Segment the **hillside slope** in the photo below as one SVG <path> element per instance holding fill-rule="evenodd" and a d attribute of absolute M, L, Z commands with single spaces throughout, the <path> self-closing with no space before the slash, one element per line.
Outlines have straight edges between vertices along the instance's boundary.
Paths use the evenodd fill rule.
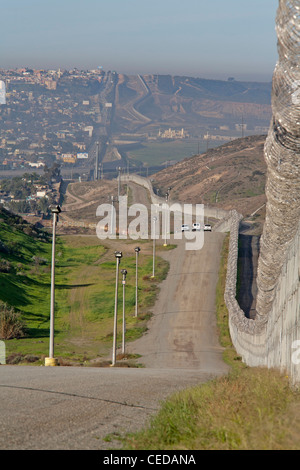
<path fill-rule="evenodd" d="M 44 287 L 44 279 L 42 279 L 41 274 L 49 271 L 51 251 L 51 236 L 47 233 L 26 222 L 22 218 L 11 213 L 0 207 L 0 301 L 4 302 L 25 313 L 25 320 L 34 320 L 36 312 L 32 307 L 33 303 L 41 305 L 45 302 Z M 48 292 L 48 285 L 49 281 L 47 278 L 46 283 Z M 49 309 L 47 303 L 47 310 L 46 319 Z"/>
<path fill-rule="evenodd" d="M 216 205 L 225 209 L 236 209 L 245 216 L 249 215 L 265 203 L 265 188 L 266 168 L 263 151 L 265 136 L 252 136 L 235 140 L 200 155 L 195 155 L 159 172 L 152 177 L 154 187 L 158 190 L 159 194 L 165 194 L 168 187 L 172 187 L 170 195 L 171 199 L 178 200 L 184 203 L 205 203 L 211 205 Z"/>

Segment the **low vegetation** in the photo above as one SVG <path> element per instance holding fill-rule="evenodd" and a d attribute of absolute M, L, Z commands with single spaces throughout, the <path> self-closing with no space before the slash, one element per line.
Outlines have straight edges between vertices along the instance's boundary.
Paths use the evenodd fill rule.
<path fill-rule="evenodd" d="M 125 449 L 168 450 L 270 450 L 299 449 L 300 413 L 300 395 L 290 389 L 287 378 L 274 371 L 255 369 L 242 369 L 237 373 L 232 373 L 225 377 L 185 391 L 172 396 L 169 400 L 165 402 L 160 412 L 153 420 L 149 428 L 128 438 Z"/>
<path fill-rule="evenodd" d="M 172 395 L 162 406 L 158 414 L 153 417 L 149 426 L 138 433 L 128 435 L 122 439 L 122 449 L 149 450 L 298 450 L 300 446 L 300 392 L 291 388 L 288 377 L 274 370 L 246 367 L 236 353 L 231 342 L 228 329 L 228 314 L 224 300 L 224 293 L 228 247 L 228 237 L 224 244 L 216 297 L 220 342 L 225 348 L 224 359 L 232 368 L 228 375 Z"/>
<path fill-rule="evenodd" d="M 56 250 L 55 289 L 55 354 L 61 365 L 108 365 L 110 361 L 113 326 L 116 263 L 114 253 L 116 246 L 114 241 L 108 241 L 105 245 L 95 236 L 57 236 Z M 44 364 L 44 357 L 48 356 L 49 337 L 51 249 L 52 245 L 51 236 L 23 222 L 6 211 L 0 213 L 1 219 L 0 229 L 1 249 L 0 278 L 1 285 L 0 298 L 3 306 L 0 320 L 1 338 L 6 340 L 7 363 L 27 363 L 30 356 L 30 363 Z M 126 280 L 126 341 L 132 340 L 140 336 L 146 330 L 152 304 L 156 297 L 159 283 L 166 276 L 169 264 L 157 256 L 155 280 L 151 278 L 152 270 L 152 252 L 148 242 L 140 244 L 141 248 L 138 267 L 139 277 L 138 293 L 139 315 L 135 318 L 135 249 L 136 241 L 122 241 L 123 256 L 120 268 L 126 268 L 128 272 Z M 122 305 L 122 290 L 119 286 L 118 333 L 118 346 L 121 345 Z M 126 356 L 122 358 L 122 364 L 127 361 L 127 365 L 136 366 L 136 361 Z"/>
<path fill-rule="evenodd" d="M 21 314 L 15 311 L 15 309 L 11 307 L 4 303 L 0 303 L 0 340 L 7 340 L 15 338 L 20 338 L 25 336 L 26 328 L 24 323 L 21 318 Z"/>
<path fill-rule="evenodd" d="M 190 157 L 200 152 L 198 151 L 204 152 L 206 147 L 205 143 L 201 141 L 201 148 L 198 141 L 186 140 L 164 141 L 156 141 L 148 143 L 144 143 L 137 148 L 127 152 L 127 155 L 133 163 L 137 163 L 141 162 L 148 167 L 164 165 L 169 166 L 175 162 L 180 161 L 184 158 Z"/>

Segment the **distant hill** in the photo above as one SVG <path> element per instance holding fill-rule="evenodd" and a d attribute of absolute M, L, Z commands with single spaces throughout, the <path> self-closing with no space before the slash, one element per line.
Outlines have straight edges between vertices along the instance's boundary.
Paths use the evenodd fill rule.
<path fill-rule="evenodd" d="M 231 131 L 235 130 L 235 126 L 243 122 L 253 134 L 259 133 L 258 127 L 268 127 L 271 115 L 271 83 L 229 81 L 203 79 L 183 76 L 159 75 L 130 76 L 119 74 L 115 93 L 114 132 L 137 132 L 141 130 L 149 132 L 156 130 L 158 126 L 167 127 L 186 127 L 194 136 L 209 130 L 213 132 L 225 126 Z"/>
<path fill-rule="evenodd" d="M 160 194 L 165 194 L 167 188 L 171 187 L 171 199 L 178 200 L 184 203 L 204 203 L 228 209 L 236 209 L 245 216 L 249 215 L 265 203 L 265 192 L 266 166 L 264 159 L 263 149 L 266 136 L 253 136 L 234 140 L 217 148 L 210 150 L 204 154 L 192 156 L 152 176 L 153 184 Z"/>

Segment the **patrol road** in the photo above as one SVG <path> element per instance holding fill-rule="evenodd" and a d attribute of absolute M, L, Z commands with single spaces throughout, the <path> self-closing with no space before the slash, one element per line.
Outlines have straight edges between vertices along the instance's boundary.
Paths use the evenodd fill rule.
<path fill-rule="evenodd" d="M 170 262 L 170 268 L 167 278 L 161 285 L 161 290 L 155 306 L 154 314 L 149 323 L 149 331 L 140 339 L 128 346 L 128 351 L 142 355 L 140 362 L 149 367 L 173 369 L 180 368 L 188 368 L 216 373 L 225 369 L 222 359 L 222 351 L 219 345 L 216 328 L 215 302 L 216 284 L 217 286 L 220 258 L 220 252 L 224 238 L 222 233 L 209 232 L 204 234 L 204 245 L 202 249 L 189 251 L 185 249 L 185 237 L 181 240 L 174 240 L 178 245 L 176 249 L 166 252 L 162 256 Z"/>
<path fill-rule="evenodd" d="M 228 371 L 222 360 L 222 350 L 218 345 L 215 314 L 215 294 L 221 250 L 224 234 L 212 232 L 205 234 L 204 248 L 198 251 L 186 251 L 183 240 L 175 250 L 166 251 L 164 255 L 171 262 L 168 278 L 162 284 L 158 299 L 153 309 L 154 315 L 150 322 L 148 334 L 130 345 L 131 350 L 142 355 L 140 360 L 146 368 L 117 368 L 55 367 L 14 366 L 0 365 L 0 449 L 109 449 L 120 446 L 119 441 L 106 442 L 105 436 L 137 430 L 146 424 L 150 416 L 158 410 L 161 402 L 173 392 L 208 380 Z"/>

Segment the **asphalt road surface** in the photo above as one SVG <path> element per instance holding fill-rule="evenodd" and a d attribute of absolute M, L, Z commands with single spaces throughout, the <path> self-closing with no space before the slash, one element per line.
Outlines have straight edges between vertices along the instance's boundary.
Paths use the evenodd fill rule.
<path fill-rule="evenodd" d="M 174 392 L 206 381 L 228 371 L 222 360 L 222 350 L 219 346 L 217 338 L 215 312 L 215 293 L 223 234 L 211 232 L 205 234 L 205 243 L 201 251 L 185 251 L 183 240 L 176 249 L 164 253 L 170 262 L 170 271 L 167 279 L 162 283 L 159 297 L 153 310 L 154 314 L 147 334 L 130 346 L 131 350 L 142 355 L 141 361 L 146 368 L 100 368 L 66 367 L 0 366 L 0 449 L 25 450 L 56 450 L 101 450 L 121 447 L 116 439 L 108 443 L 106 437 L 140 429 L 159 408 L 161 401 Z"/>

